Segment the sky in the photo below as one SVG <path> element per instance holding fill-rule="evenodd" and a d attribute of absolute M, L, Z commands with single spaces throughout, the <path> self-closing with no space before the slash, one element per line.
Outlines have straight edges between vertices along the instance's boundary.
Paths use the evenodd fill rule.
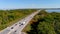
<path fill-rule="evenodd" d="M 0 0 L 0 9 L 17 9 L 30 8 L 60 8 L 60 0 Z"/>

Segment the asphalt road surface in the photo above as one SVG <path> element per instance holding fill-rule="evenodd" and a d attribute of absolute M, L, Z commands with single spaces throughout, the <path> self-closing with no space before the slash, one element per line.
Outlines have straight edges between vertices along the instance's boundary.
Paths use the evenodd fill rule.
<path fill-rule="evenodd" d="M 30 21 L 34 16 L 40 12 L 40 10 L 37 11 L 31 14 L 23 19 L 19 21 L 13 25 L 9 27 L 8 27 L 5 29 L 1 31 L 0 30 L 0 34 L 23 34 L 21 32 L 23 29 Z"/>

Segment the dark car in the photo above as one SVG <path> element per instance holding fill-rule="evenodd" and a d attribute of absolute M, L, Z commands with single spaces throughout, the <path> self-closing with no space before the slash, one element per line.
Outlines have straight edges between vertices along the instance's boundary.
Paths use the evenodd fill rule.
<path fill-rule="evenodd" d="M 24 25 L 26 23 L 24 22 L 20 25 Z"/>
<path fill-rule="evenodd" d="M 21 26 L 21 25 L 22 24 L 18 25 Z"/>
<path fill-rule="evenodd" d="M 13 29 L 13 27 L 10 28 Z"/>
<path fill-rule="evenodd" d="M 23 23 L 20 25 L 25 25 Z"/>
<path fill-rule="evenodd" d="M 17 30 L 14 31 L 17 32 Z"/>

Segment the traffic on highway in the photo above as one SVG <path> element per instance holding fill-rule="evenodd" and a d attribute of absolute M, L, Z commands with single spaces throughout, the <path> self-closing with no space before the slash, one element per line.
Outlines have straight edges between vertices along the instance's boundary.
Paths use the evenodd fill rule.
<path fill-rule="evenodd" d="M 36 14 L 40 12 L 40 10 L 39 10 L 35 12 L 30 15 L 19 21 L 13 25 L 9 27 L 4 30 L 1 31 L 0 34 L 16 34 L 14 33 L 18 34 L 22 34 L 20 33 L 23 29 L 29 22 Z"/>

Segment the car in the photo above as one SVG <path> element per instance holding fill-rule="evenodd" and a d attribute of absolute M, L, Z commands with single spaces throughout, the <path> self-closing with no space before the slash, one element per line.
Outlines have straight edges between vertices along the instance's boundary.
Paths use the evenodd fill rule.
<path fill-rule="evenodd" d="M 17 30 L 14 31 L 17 32 Z"/>
<path fill-rule="evenodd" d="M 22 23 L 20 24 L 23 25 L 26 23 L 24 22 Z"/>
<path fill-rule="evenodd" d="M 10 28 L 13 29 L 13 27 Z"/>
<path fill-rule="evenodd" d="M 23 24 L 24 23 L 20 24 L 23 25 Z"/>
<path fill-rule="evenodd" d="M 25 22 L 22 23 L 25 24 Z"/>
<path fill-rule="evenodd" d="M 22 24 L 18 25 L 21 26 L 21 25 Z"/>

